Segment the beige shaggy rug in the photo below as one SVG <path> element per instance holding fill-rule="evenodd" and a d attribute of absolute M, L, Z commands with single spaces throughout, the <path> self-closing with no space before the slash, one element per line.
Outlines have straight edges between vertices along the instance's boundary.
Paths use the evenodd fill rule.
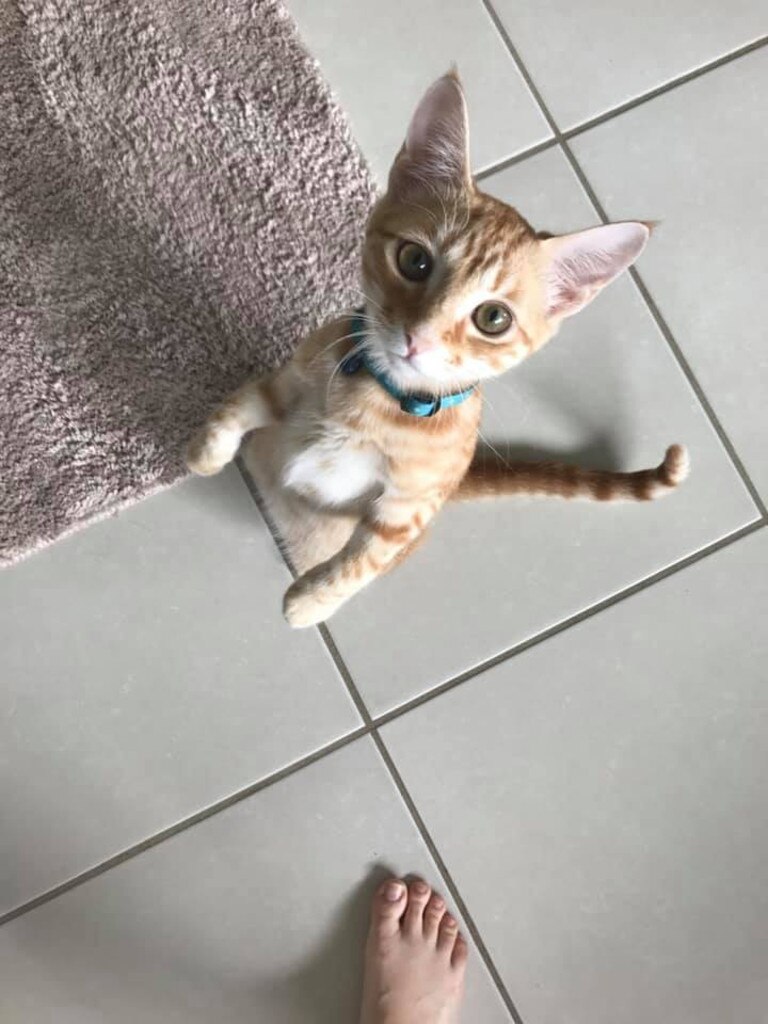
<path fill-rule="evenodd" d="M 9 563 L 62 535 L 178 479 L 181 447 L 209 408 L 252 368 L 266 369 L 285 359 L 305 329 L 353 300 L 361 229 L 373 195 L 373 185 L 344 121 L 281 3 L 270 0 L 0 0 L 0 562 Z"/>

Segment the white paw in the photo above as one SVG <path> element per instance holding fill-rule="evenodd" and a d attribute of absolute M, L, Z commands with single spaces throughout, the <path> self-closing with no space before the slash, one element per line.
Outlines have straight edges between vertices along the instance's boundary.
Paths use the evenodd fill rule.
<path fill-rule="evenodd" d="M 296 582 L 288 590 L 285 595 L 283 605 L 283 613 L 286 620 L 293 628 L 306 628 L 324 622 L 335 610 L 334 606 L 325 601 L 319 600 L 317 592 L 305 587 L 300 580 Z"/>
<path fill-rule="evenodd" d="M 186 450 L 186 464 L 191 471 L 199 475 L 207 476 L 217 473 L 232 460 L 237 452 L 241 439 L 239 433 L 218 425 L 207 424 L 193 437 Z"/>

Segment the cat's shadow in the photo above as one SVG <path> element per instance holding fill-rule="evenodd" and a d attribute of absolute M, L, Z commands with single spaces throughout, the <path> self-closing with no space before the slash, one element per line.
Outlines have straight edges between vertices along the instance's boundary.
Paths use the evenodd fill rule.
<path fill-rule="evenodd" d="M 517 443 L 491 437 L 478 443 L 475 459 L 480 462 L 488 461 L 492 463 L 500 461 L 511 464 L 519 462 L 559 462 L 581 466 L 587 468 L 611 470 L 620 468 L 622 460 L 621 446 L 618 437 L 600 434 L 596 434 L 585 444 L 565 449 L 546 448 L 530 443 Z"/>

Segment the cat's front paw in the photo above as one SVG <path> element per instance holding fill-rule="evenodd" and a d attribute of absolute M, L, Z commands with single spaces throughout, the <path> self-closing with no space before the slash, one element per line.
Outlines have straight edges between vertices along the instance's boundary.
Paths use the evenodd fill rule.
<path fill-rule="evenodd" d="M 286 620 L 293 628 L 306 628 L 324 622 L 336 608 L 328 602 L 320 599 L 320 593 L 315 589 L 308 587 L 299 579 L 286 592 L 283 603 L 283 613 Z"/>
<path fill-rule="evenodd" d="M 185 454 L 185 461 L 188 468 L 197 475 L 209 476 L 219 472 L 234 458 L 240 443 L 240 434 L 220 424 L 209 423 L 199 430 L 188 444 Z"/>

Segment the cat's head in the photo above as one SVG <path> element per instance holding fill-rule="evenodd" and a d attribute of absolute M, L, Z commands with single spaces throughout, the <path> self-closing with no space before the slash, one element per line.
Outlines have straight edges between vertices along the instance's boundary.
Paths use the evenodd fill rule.
<path fill-rule="evenodd" d="M 363 278 L 370 332 L 366 345 L 375 361 L 404 389 L 450 391 L 505 371 L 542 346 L 556 331 L 561 321 L 585 306 L 606 285 L 633 262 L 646 244 L 650 228 L 641 222 L 622 222 L 558 237 L 540 237 L 513 207 L 480 192 L 473 183 L 469 164 L 466 104 L 457 74 L 450 72 L 432 85 L 419 104 L 390 173 L 387 191 L 375 206 L 368 224 L 363 256 Z"/>

